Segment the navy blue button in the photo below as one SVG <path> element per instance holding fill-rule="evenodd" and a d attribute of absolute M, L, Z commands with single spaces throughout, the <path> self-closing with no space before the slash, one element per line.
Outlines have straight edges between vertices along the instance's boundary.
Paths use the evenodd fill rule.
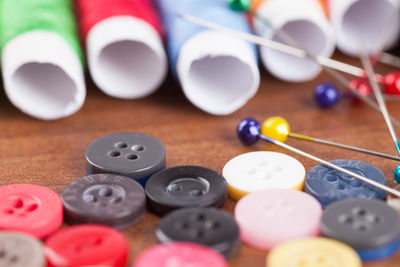
<path fill-rule="evenodd" d="M 321 204 L 324 207 L 336 201 L 344 199 L 353 198 L 382 199 L 385 197 L 385 192 L 355 178 L 326 166 L 321 164 L 312 168 L 306 175 L 306 179 L 304 191 L 314 196 Z M 367 177 L 379 183 L 386 185 L 386 179 L 383 173 L 377 168 L 370 164 L 361 161 L 344 159 L 340 159 L 331 161 L 330 162 L 336 165 L 365 177 Z"/>
<path fill-rule="evenodd" d="M 164 146 L 160 141 L 153 137 L 142 133 L 133 133 L 127 132 L 125 133 L 116 133 L 104 136 L 93 141 L 88 147 L 85 154 L 86 160 L 86 168 L 88 174 L 109 173 L 119 174 L 131 178 L 135 180 L 144 186 L 150 176 L 165 168 L 166 151 Z"/>

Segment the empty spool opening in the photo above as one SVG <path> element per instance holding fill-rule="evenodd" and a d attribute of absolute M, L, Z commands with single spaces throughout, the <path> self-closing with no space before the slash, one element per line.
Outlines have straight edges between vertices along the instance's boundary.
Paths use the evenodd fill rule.
<path fill-rule="evenodd" d="M 113 43 L 103 48 L 98 58 L 98 70 L 95 78 L 102 89 L 113 96 L 125 98 L 134 97 L 142 97 L 152 92 L 157 88 L 163 77 L 164 63 L 157 53 L 147 45 L 141 42 L 129 40 L 126 40 Z"/>
<path fill-rule="evenodd" d="M 397 25 L 393 25 L 393 29 L 398 29 L 398 17 L 394 21 L 392 18 L 395 7 L 387 0 L 364 0 L 362 1 L 357 1 L 344 13 L 340 31 L 342 38 L 341 38 L 351 50 L 356 51 L 360 50 L 360 45 L 365 45 L 364 49 L 371 51 L 379 48 L 384 28 L 385 29 L 388 25 L 390 19 Z M 392 38 L 387 39 L 388 43 L 393 42 L 395 37 L 392 32 Z"/>
<path fill-rule="evenodd" d="M 16 70 L 11 79 L 10 94 L 14 104 L 24 110 L 39 117 L 48 118 L 50 113 L 52 116 L 63 115 L 70 105 L 75 102 L 75 94 L 77 94 L 77 86 L 71 78 L 64 70 L 57 66 L 49 63 L 34 63 L 26 63 Z"/>
<path fill-rule="evenodd" d="M 274 74 L 284 79 L 291 80 L 304 80 L 312 78 L 319 72 L 320 68 L 318 65 L 311 60 L 307 59 L 303 59 L 270 49 L 266 48 L 262 48 L 262 53 L 269 70 Z M 281 29 L 298 42 L 301 46 L 303 48 L 314 55 L 326 55 L 327 38 L 323 31 L 317 25 L 310 21 L 306 20 L 294 20 L 285 24 Z M 284 41 L 275 33 L 271 39 L 275 41 L 290 44 L 290 43 Z"/>
<path fill-rule="evenodd" d="M 227 108 L 225 107 L 233 104 L 239 99 L 245 97 L 247 101 L 249 89 L 254 86 L 254 78 L 252 72 L 251 67 L 237 58 L 230 56 L 219 56 L 215 57 L 207 57 L 194 61 L 191 65 L 188 75 L 187 82 L 184 87 L 188 88 L 186 93 L 193 103 L 211 112 L 224 112 Z"/>

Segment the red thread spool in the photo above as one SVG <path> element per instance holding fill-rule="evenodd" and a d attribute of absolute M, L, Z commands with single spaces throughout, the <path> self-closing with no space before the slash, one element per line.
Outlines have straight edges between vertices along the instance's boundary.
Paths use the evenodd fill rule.
<path fill-rule="evenodd" d="M 143 20 L 152 25 L 162 36 L 162 29 L 161 24 L 155 10 L 152 0 L 80 0 L 76 0 L 77 13 L 80 21 L 79 22 L 82 40 L 85 40 L 91 28 L 101 21 L 114 16 L 132 16 Z"/>

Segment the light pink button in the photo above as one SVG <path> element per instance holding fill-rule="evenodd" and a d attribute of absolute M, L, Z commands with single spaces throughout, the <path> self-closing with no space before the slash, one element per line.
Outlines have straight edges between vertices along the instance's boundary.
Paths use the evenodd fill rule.
<path fill-rule="evenodd" d="M 268 250 L 281 243 L 290 240 L 305 237 L 315 236 L 319 234 L 322 211 L 321 206 L 317 200 L 311 196 L 303 192 L 289 189 L 269 189 L 271 190 L 260 191 L 249 194 L 242 198 L 237 204 L 235 208 L 235 218 L 240 228 L 241 234 L 241 239 L 248 244 L 259 249 Z"/>

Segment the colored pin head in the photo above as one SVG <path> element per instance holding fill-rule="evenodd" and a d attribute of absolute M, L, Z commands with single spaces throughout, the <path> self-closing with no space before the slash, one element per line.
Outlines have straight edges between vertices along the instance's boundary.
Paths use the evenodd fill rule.
<path fill-rule="evenodd" d="M 372 90 L 369 84 L 366 80 L 362 79 L 354 79 L 349 82 L 349 85 L 356 89 L 361 95 L 368 96 L 371 94 Z M 359 104 L 362 103 L 362 100 L 352 93 L 350 93 L 351 98 L 353 103 L 355 104 Z"/>
<path fill-rule="evenodd" d="M 391 72 L 384 76 L 383 81 L 384 86 L 385 90 L 385 93 L 393 95 L 400 95 L 400 72 Z"/>
<path fill-rule="evenodd" d="M 246 118 L 242 120 L 238 123 L 237 130 L 237 134 L 242 143 L 246 145 L 250 145 L 255 143 L 258 139 L 258 137 L 260 133 L 260 124 L 256 119 L 252 118 Z"/>
<path fill-rule="evenodd" d="M 372 155 L 378 156 L 395 160 L 400 161 L 400 157 L 395 156 L 375 151 L 348 145 L 335 142 L 305 135 L 291 132 L 289 123 L 283 118 L 281 117 L 271 117 L 264 121 L 261 127 L 261 135 L 258 136 L 262 139 L 267 138 L 282 142 L 286 141 L 288 137 L 294 138 L 307 141 L 338 147 Z M 400 170 L 399 172 L 399 178 L 400 176 Z"/>
<path fill-rule="evenodd" d="M 246 11 L 250 9 L 251 5 L 251 0 L 229 0 L 229 5 L 231 9 L 238 11 Z"/>
<path fill-rule="evenodd" d="M 259 138 L 267 142 L 289 150 L 293 152 L 318 162 L 324 165 L 334 169 L 351 176 L 361 181 L 363 181 L 373 186 L 400 197 L 400 192 L 391 188 L 387 186 L 373 181 L 369 178 L 363 176 L 326 161 L 310 154 L 278 141 L 277 140 L 260 133 L 260 125 L 258 121 L 252 118 L 246 118 L 239 122 L 237 129 L 237 133 L 239 138 L 244 144 L 249 145 L 255 143 Z M 268 120 L 275 121 L 279 121 L 279 119 L 285 121 L 283 118 L 275 117 Z M 289 135 L 289 126 L 286 122 L 287 135 Z M 309 137 L 305 137 L 306 140 L 312 141 L 313 138 Z"/>
<path fill-rule="evenodd" d="M 398 165 L 397 165 L 394 171 L 394 178 L 397 183 L 400 184 L 400 164 Z"/>
<path fill-rule="evenodd" d="M 261 128 L 261 134 L 281 142 L 285 142 L 290 132 L 290 127 L 288 123 L 284 118 L 276 116 L 277 117 L 271 117 L 265 120 L 262 125 Z"/>
<path fill-rule="evenodd" d="M 336 87 L 336 86 L 330 83 L 320 83 L 315 87 L 314 92 L 314 97 L 318 104 L 323 108 L 328 108 L 334 106 L 338 101 L 341 97 L 341 94 Z"/>

